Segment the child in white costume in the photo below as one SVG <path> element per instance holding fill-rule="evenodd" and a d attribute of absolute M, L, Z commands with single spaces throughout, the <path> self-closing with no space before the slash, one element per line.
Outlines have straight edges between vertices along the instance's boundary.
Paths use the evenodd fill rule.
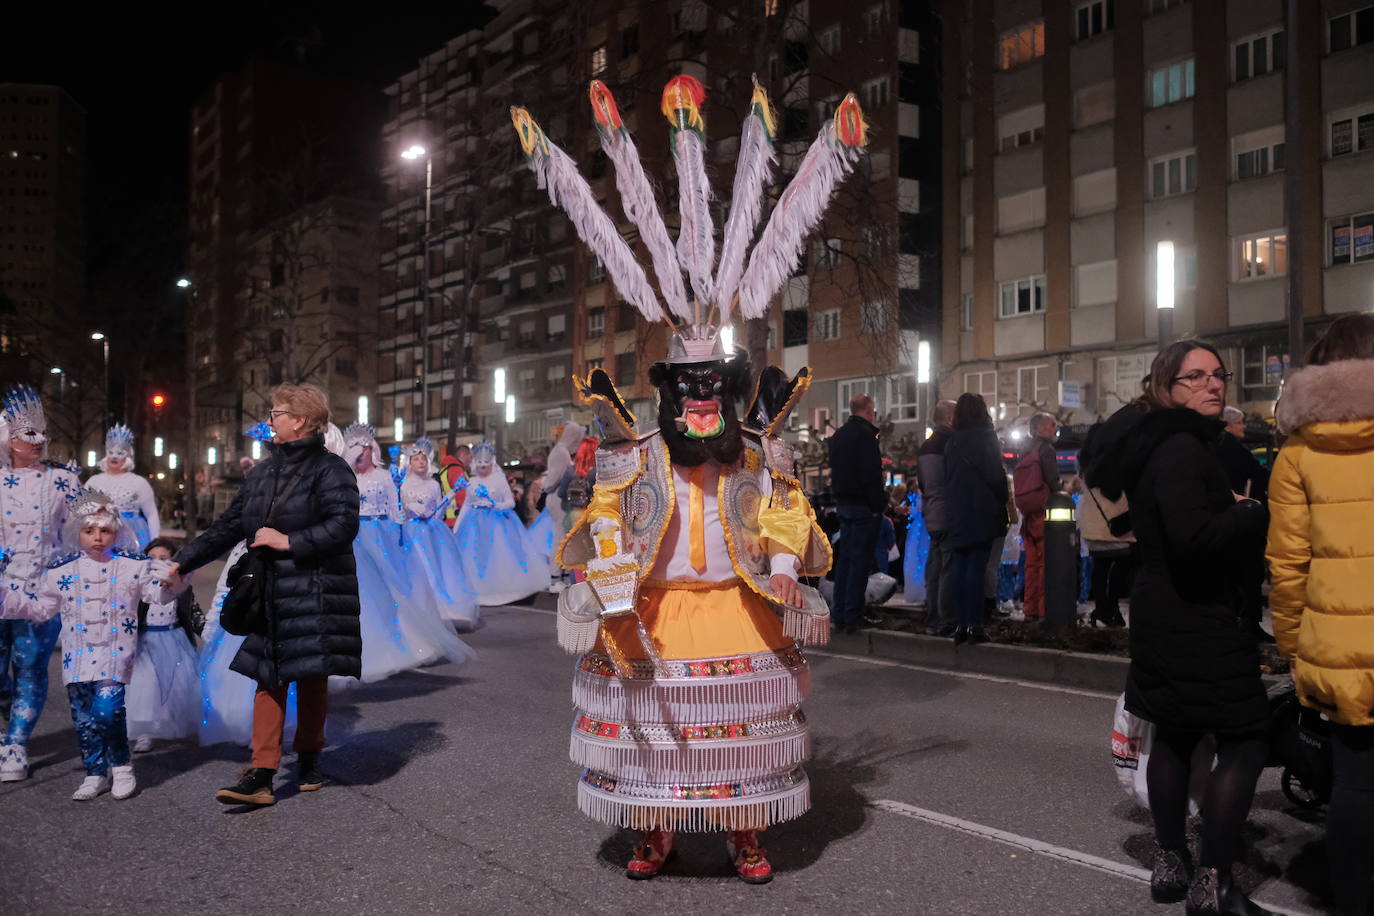
<path fill-rule="evenodd" d="M 176 740 L 196 735 L 199 703 L 198 664 L 193 632 L 199 612 L 189 589 L 170 602 L 141 604 L 139 608 L 139 640 L 126 696 L 128 732 L 136 754 L 151 750 L 154 738 Z M 172 540 L 157 538 L 147 548 L 150 559 L 170 562 L 176 548 Z"/>
<path fill-rule="evenodd" d="M 495 461 L 494 450 L 489 443 L 483 442 L 472 448 L 472 472 L 466 497 L 454 531 L 467 580 L 476 590 L 483 605 L 498 605 L 521 601 L 547 588 L 549 581 L 547 562 L 533 545 L 528 531 L 513 511 L 515 500 L 507 480 Z"/>
<path fill-rule="evenodd" d="M 405 476 L 400 487 L 402 510 L 404 518 L 403 541 L 412 556 L 418 558 L 438 599 L 439 615 L 465 629 L 475 628 L 480 620 L 477 595 L 464 577 L 460 557 L 451 531 L 442 519 L 449 500 L 442 496 L 440 484 L 432 476 L 435 466 L 433 445 L 429 439 L 421 438 L 404 451 L 406 462 Z"/>
<path fill-rule="evenodd" d="M 114 547 L 125 526 L 108 495 L 87 488 L 80 493 L 70 517 L 71 541 L 80 543 L 81 552 L 57 558 L 41 573 L 16 589 L 6 589 L 3 615 L 45 621 L 61 615 L 62 667 L 87 776 L 72 797 L 83 802 L 113 789 L 115 799 L 126 799 L 137 791 L 126 727 L 125 686 L 130 680 L 138 638 L 137 603 L 162 603 L 174 598 L 162 579 L 169 565 Z"/>
<path fill-rule="evenodd" d="M 420 561 L 401 541 L 402 517 L 396 485 L 381 459 L 381 451 L 371 427 L 355 424 L 345 430 L 345 458 L 356 473 L 360 495 L 360 529 L 354 544 L 360 600 L 363 648 L 362 680 L 366 682 L 384 679 L 402 671 L 442 661 L 462 662 L 475 655 L 439 616 L 439 600 Z"/>
<path fill-rule="evenodd" d="M 127 426 L 120 424 L 109 428 L 106 437 L 105 457 L 98 463 L 102 472 L 91 476 L 85 485 L 103 492 L 111 498 L 130 531 L 136 549 L 143 550 L 150 541 L 160 536 L 160 521 L 156 499 L 150 484 L 142 475 L 134 474 L 134 435 Z"/>

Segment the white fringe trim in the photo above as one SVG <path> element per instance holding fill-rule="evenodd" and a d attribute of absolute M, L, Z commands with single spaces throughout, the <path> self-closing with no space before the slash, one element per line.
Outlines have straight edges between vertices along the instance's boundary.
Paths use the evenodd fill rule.
<path fill-rule="evenodd" d="M 809 757 L 811 746 L 809 730 L 803 723 L 795 733 L 766 738 L 722 739 L 683 743 L 638 743 L 600 739 L 574 729 L 571 736 L 570 757 L 575 764 L 619 779 L 670 784 L 732 782 L 762 778 L 792 771 Z"/>
<path fill-rule="evenodd" d="M 803 776 L 799 783 L 768 796 L 739 799 L 692 801 L 627 800 L 614 797 L 580 781 L 578 785 L 578 808 L 589 818 L 607 825 L 638 830 L 661 829 L 683 832 L 706 832 L 761 829 L 802 816 L 810 809 L 809 780 Z"/>
<path fill-rule="evenodd" d="M 709 677 L 643 680 L 631 680 L 594 674 L 576 669 L 573 683 L 573 703 L 580 710 L 593 717 L 631 723 L 661 723 L 724 724 L 783 715 L 798 707 L 810 694 L 811 678 L 809 666 L 803 665 L 797 668 L 735 677 Z"/>
<path fill-rule="evenodd" d="M 831 631 L 829 617 L 809 614 L 795 608 L 786 608 L 783 617 L 783 630 L 785 635 L 791 638 L 800 645 L 815 646 L 823 646 L 828 644 Z"/>
<path fill-rule="evenodd" d="M 600 622 L 598 618 L 587 621 L 572 621 L 560 613 L 557 617 L 557 642 L 560 647 L 571 654 L 581 655 L 592 650 L 599 632 Z"/>

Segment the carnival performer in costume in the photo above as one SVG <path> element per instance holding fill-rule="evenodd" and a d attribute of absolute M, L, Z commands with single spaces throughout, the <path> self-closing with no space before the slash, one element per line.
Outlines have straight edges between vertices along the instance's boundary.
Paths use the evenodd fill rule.
<path fill-rule="evenodd" d="M 564 571 L 556 559 L 556 548 L 569 528 L 565 523 L 565 514 L 560 493 L 560 485 L 572 469 L 573 452 L 585 435 L 585 429 L 577 423 L 569 422 L 559 429 L 557 439 L 548 456 L 541 484 L 544 496 L 544 509 L 532 530 L 542 546 L 546 537 L 549 543 L 550 576 L 555 590 L 561 589 Z"/>
<path fill-rule="evenodd" d="M 466 496 L 454 532 L 467 581 L 477 592 L 480 602 L 485 605 L 501 605 L 523 600 L 547 588 L 549 584 L 547 566 L 537 553 L 526 529 L 514 512 L 515 500 L 507 479 L 496 461 L 491 443 L 483 442 L 472 448 L 472 471 Z"/>
<path fill-rule="evenodd" d="M 441 497 L 440 483 L 434 479 L 435 451 L 430 439 L 422 438 L 404 451 L 407 458 L 406 475 L 400 487 L 401 502 L 404 519 L 404 543 L 409 547 L 411 555 L 419 559 L 425 575 L 437 594 L 440 616 L 466 629 L 476 628 L 479 621 L 479 608 L 476 593 L 464 578 L 461 559 L 452 532 L 443 521 L 443 513 L 449 500 Z"/>
<path fill-rule="evenodd" d="M 69 553 L 77 546 L 64 540 L 65 523 L 81 483 L 74 467 L 48 461 L 45 417 L 41 401 L 34 389 L 22 385 L 11 390 L 4 400 L 0 440 L 0 548 L 8 559 L 8 571 L 14 582 L 27 580 L 43 569 L 54 555 Z M 0 703 L 9 718 L 0 751 L 0 782 L 20 781 L 28 777 L 27 744 L 47 699 L 49 659 L 62 629 L 59 620 L 0 619 Z"/>
<path fill-rule="evenodd" d="M 651 366 L 648 379 L 659 389 L 658 426 L 643 433 L 603 369 L 574 381 L 575 394 L 597 417 L 602 439 L 592 502 L 559 550 L 563 565 L 585 569 L 588 580 L 560 593 L 558 633 L 563 648 L 582 653 L 575 673 L 571 757 L 585 768 L 577 788 L 580 809 L 598 821 L 642 831 L 626 876 L 643 879 L 657 874 L 671 850 L 675 831 L 728 831 L 727 851 L 742 880 L 768 882 L 773 874 L 758 833 L 809 809 L 809 784 L 802 765 L 809 752 L 809 732 L 800 705 L 809 690 L 809 670 L 796 641 L 824 643 L 830 634 L 825 603 L 797 577 L 825 574 L 832 556 L 794 473 L 793 450 L 777 433 L 810 382 L 808 369 L 789 380 L 774 366 L 763 371 L 741 422 L 736 405 L 749 392 L 750 370 L 744 351 L 725 352 L 719 332 L 736 314 L 759 319 L 798 262 L 805 236 L 817 224 L 836 181 L 849 171 L 860 154 L 865 130 L 858 103 L 848 95 L 812 145 L 745 264 L 771 174 L 773 123 L 766 95 L 757 86 L 741 136 L 733 199 L 718 266 L 704 159 L 703 86 L 691 77 L 677 77 L 665 89 L 662 109 L 670 122 L 678 177 L 681 227 L 674 250 L 628 132 L 605 85 L 594 81 L 589 92 L 603 148 L 614 165 L 622 204 L 649 251 L 660 287 L 657 291 L 565 153 L 552 144 L 522 108 L 511 112 L 529 164 L 607 270 L 620 295 L 648 318 L 673 325 L 666 359 Z M 688 302 L 683 270 L 695 301 Z"/>
<path fill-rule="evenodd" d="M 137 608 L 139 639 L 126 694 L 128 732 L 135 754 L 152 750 L 154 739 L 176 740 L 195 736 L 197 732 L 199 697 L 198 665 L 195 639 L 203 627 L 203 616 L 189 587 L 172 600 L 160 603 L 141 602 Z M 147 555 L 152 560 L 170 562 L 178 546 L 168 538 L 156 538 L 147 547 Z"/>
<path fill-rule="evenodd" d="M 125 689 L 131 675 L 138 641 L 137 610 L 139 602 L 158 604 L 175 600 L 163 581 L 171 564 L 115 547 L 118 538 L 131 539 L 111 498 L 95 490 L 81 489 L 66 524 L 66 541 L 79 543 L 81 552 L 57 557 L 45 570 L 21 584 L 9 574 L 1 614 L 7 617 L 23 616 L 35 621 L 60 620 L 63 657 L 62 665 L 86 775 L 72 799 L 85 802 L 111 790 L 116 799 L 127 799 L 137 790 L 126 726 Z"/>
<path fill-rule="evenodd" d="M 155 495 L 148 480 L 141 475 L 132 473 L 135 465 L 134 435 L 127 426 L 121 424 L 111 427 L 107 432 L 105 442 L 105 457 L 98 462 L 102 472 L 92 475 L 85 486 L 97 489 L 111 497 L 123 517 L 137 548 L 142 551 L 152 539 L 160 537 L 160 522 Z"/>
<path fill-rule="evenodd" d="M 560 541 L 577 526 L 590 502 L 596 480 L 596 457 L 601 441 L 594 437 L 585 436 L 577 447 L 572 464 L 559 484 L 558 493 L 564 513 L 564 529 Z M 569 576 L 574 583 L 586 577 L 579 571 L 565 569 L 560 585 L 566 585 Z"/>
<path fill-rule="evenodd" d="M 345 459 L 356 473 L 360 497 L 360 528 L 354 544 L 361 607 L 362 651 L 362 682 L 381 680 L 405 670 L 443 661 L 463 662 L 475 655 L 439 615 L 439 599 L 418 557 L 403 543 L 399 494 L 391 472 L 381 464 L 381 452 L 372 427 L 354 423 L 345 430 Z"/>
<path fill-rule="evenodd" d="M 904 561 L 904 601 L 914 604 L 924 603 L 926 599 L 925 586 L 925 573 L 930 547 L 930 536 L 925 525 L 923 497 L 915 485 L 913 475 L 911 488 L 906 497 L 908 507 L 906 541 Z"/>

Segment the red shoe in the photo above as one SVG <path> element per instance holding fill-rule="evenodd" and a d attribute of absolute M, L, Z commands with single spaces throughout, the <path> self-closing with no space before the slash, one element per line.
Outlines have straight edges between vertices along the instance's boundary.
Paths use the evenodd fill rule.
<path fill-rule="evenodd" d="M 653 830 L 641 833 L 641 843 L 636 846 L 632 858 L 627 864 L 625 873 L 627 878 L 634 880 L 646 880 L 655 877 L 673 853 L 673 835 L 672 831 Z"/>
<path fill-rule="evenodd" d="M 758 845 L 758 831 L 731 831 L 727 844 L 727 852 L 740 879 L 749 884 L 767 884 L 773 879 L 772 868 L 766 857 L 766 850 Z"/>

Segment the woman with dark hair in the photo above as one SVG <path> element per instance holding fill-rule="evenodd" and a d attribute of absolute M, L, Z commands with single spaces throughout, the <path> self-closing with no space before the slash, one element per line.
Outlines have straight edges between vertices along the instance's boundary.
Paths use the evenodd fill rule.
<path fill-rule="evenodd" d="M 1309 352 L 1308 367 L 1290 375 L 1275 411 L 1279 429 L 1289 437 L 1278 457 L 1271 480 L 1268 556 L 1273 578 L 1270 602 L 1278 649 L 1290 659 L 1300 702 L 1330 719 L 1334 785 L 1327 818 L 1329 878 L 1340 913 L 1355 916 L 1367 914 L 1374 854 L 1374 637 L 1374 605 L 1368 585 L 1374 581 L 1374 433 L 1374 314 L 1355 314 L 1337 319 Z"/>
<path fill-rule="evenodd" d="M 945 490 L 948 522 L 944 543 L 950 552 L 950 583 L 958 622 L 954 637 L 955 644 L 987 642 L 988 638 L 983 628 L 984 579 L 993 541 L 1006 534 L 1008 526 L 1006 507 L 1008 499 L 1007 477 L 1001 461 L 1001 451 L 986 404 L 979 394 L 965 393 L 959 397 L 954 410 L 954 430 L 945 447 Z"/>
<path fill-rule="evenodd" d="M 295 741 L 298 790 L 314 791 L 326 783 L 317 763 L 324 744 L 328 676 L 360 677 L 361 663 L 358 584 L 352 543 L 359 530 L 359 491 L 353 472 L 342 458 L 326 450 L 323 435 L 331 417 L 324 392 L 312 384 L 283 384 L 273 391 L 269 422 L 274 433 L 269 457 L 251 471 L 229 508 L 206 531 L 176 554 L 173 572 L 183 576 L 217 558 L 242 539 L 271 558 L 272 577 L 268 582 L 268 617 L 261 631 L 248 635 L 232 662 L 231 669 L 257 682 L 253 705 L 252 762 L 235 785 L 218 790 L 215 798 L 225 804 L 273 805 L 273 781 L 281 760 L 288 687 L 296 682 L 298 723 Z"/>
<path fill-rule="evenodd" d="M 1147 787 L 1158 846 L 1150 893 L 1158 903 L 1187 899 L 1187 914 L 1264 914 L 1231 882 L 1236 847 L 1266 758 L 1269 716 L 1256 637 L 1242 624 L 1239 579 L 1244 567 L 1239 558 L 1259 549 L 1268 519 L 1262 504 L 1234 493 L 1210 445 L 1222 431 L 1220 419 L 1230 378 L 1215 348 L 1197 339 L 1171 343 L 1154 360 L 1141 398 L 1108 421 L 1099 432 L 1087 482 L 1110 500 L 1127 497 L 1139 564 L 1131 596 L 1130 663 L 1125 698 L 1126 709 L 1156 726 L 1147 772 Z M 1185 834 L 1190 768 L 1194 748 L 1207 733 L 1216 738 L 1217 762 L 1207 781 L 1198 869 L 1194 872 Z"/>

